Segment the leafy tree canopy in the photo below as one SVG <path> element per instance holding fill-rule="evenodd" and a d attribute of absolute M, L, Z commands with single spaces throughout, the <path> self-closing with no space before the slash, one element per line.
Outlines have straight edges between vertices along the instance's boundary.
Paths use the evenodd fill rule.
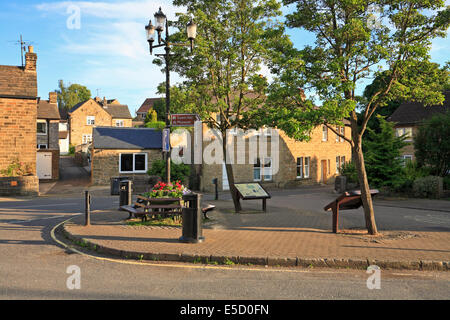
<path fill-rule="evenodd" d="M 64 83 L 63 80 L 59 80 L 58 85 L 59 89 L 56 91 L 58 95 L 58 105 L 60 109 L 64 109 L 69 110 L 75 105 L 80 102 L 82 102 L 91 99 L 91 91 L 86 87 L 82 85 L 78 84 L 71 84 L 67 87 Z"/>

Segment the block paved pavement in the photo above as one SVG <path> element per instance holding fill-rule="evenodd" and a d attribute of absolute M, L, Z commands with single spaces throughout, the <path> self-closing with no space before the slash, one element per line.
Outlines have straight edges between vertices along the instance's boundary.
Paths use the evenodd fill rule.
<path fill-rule="evenodd" d="M 225 198 L 217 201 L 211 200 L 205 202 L 215 204 L 218 209 L 209 214 L 210 220 L 205 223 L 203 231 L 205 242 L 195 244 L 189 244 L 178 242 L 183 230 L 178 227 L 130 226 L 124 221 L 129 215 L 114 208 L 110 210 L 94 212 L 91 217 L 91 226 L 83 227 L 84 217 L 79 215 L 64 225 L 65 232 L 72 238 L 82 238 L 97 248 L 108 249 L 125 257 L 131 255 L 164 260 L 182 260 L 187 257 L 190 262 L 196 257 L 207 257 L 215 261 L 227 259 L 240 263 L 273 264 L 302 265 L 362 267 L 375 263 L 395 268 L 428 269 L 448 270 L 450 259 L 450 213 L 443 202 L 433 203 L 420 202 L 421 208 L 401 208 L 401 201 L 390 202 L 384 199 L 378 207 L 375 201 L 376 220 L 381 236 L 375 237 L 365 235 L 363 213 L 362 208 L 354 210 L 341 211 L 340 227 L 341 233 L 337 234 L 331 233 L 331 213 L 323 212 L 323 207 L 337 197 L 329 188 L 319 189 L 292 190 L 272 193 L 273 197 L 268 202 L 268 212 L 261 213 L 261 200 L 242 201 L 244 212 L 239 214 L 233 213 L 232 202 Z"/>

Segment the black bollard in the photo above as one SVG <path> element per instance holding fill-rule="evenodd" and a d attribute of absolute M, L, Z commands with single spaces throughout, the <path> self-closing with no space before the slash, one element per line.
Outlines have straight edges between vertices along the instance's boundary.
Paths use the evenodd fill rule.
<path fill-rule="evenodd" d="M 90 206 L 91 196 L 89 192 L 90 191 L 85 191 L 85 226 L 90 226 Z"/>

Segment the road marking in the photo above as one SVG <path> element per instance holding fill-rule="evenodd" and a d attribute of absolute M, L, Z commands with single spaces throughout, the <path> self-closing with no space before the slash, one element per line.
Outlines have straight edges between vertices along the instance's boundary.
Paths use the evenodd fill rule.
<path fill-rule="evenodd" d="M 35 221 L 52 219 L 65 217 L 70 216 L 80 215 L 84 213 L 73 213 L 75 214 L 62 215 L 47 217 L 39 218 L 28 220 L 16 220 L 8 221 L 8 223 L 15 224 L 31 222 Z"/>
<path fill-rule="evenodd" d="M 6 208 L 1 208 L 4 210 L 25 209 L 30 208 L 46 207 L 57 206 L 65 206 L 70 205 L 79 204 L 81 203 L 60 203 L 58 204 L 50 204 L 38 205 L 22 206 Z"/>

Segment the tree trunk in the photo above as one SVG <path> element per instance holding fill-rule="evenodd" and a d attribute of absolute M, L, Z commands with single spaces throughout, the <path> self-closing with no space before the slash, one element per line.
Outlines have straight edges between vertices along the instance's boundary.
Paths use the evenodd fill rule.
<path fill-rule="evenodd" d="M 237 191 L 234 184 L 234 180 L 233 169 L 232 164 L 228 163 L 227 164 L 226 158 L 227 160 L 226 145 L 226 133 L 222 131 L 222 142 L 223 154 L 223 158 L 225 165 L 230 191 L 234 206 L 235 210 L 235 212 L 238 212 L 242 210 L 238 196 Z"/>
<path fill-rule="evenodd" d="M 377 234 L 377 228 L 375 220 L 372 199 L 366 171 L 365 167 L 364 158 L 361 146 L 361 141 L 360 139 L 357 141 L 354 140 L 354 145 L 352 148 L 352 152 L 354 156 L 355 164 L 358 173 L 358 177 L 361 193 L 366 225 L 369 234 L 373 235 Z"/>

